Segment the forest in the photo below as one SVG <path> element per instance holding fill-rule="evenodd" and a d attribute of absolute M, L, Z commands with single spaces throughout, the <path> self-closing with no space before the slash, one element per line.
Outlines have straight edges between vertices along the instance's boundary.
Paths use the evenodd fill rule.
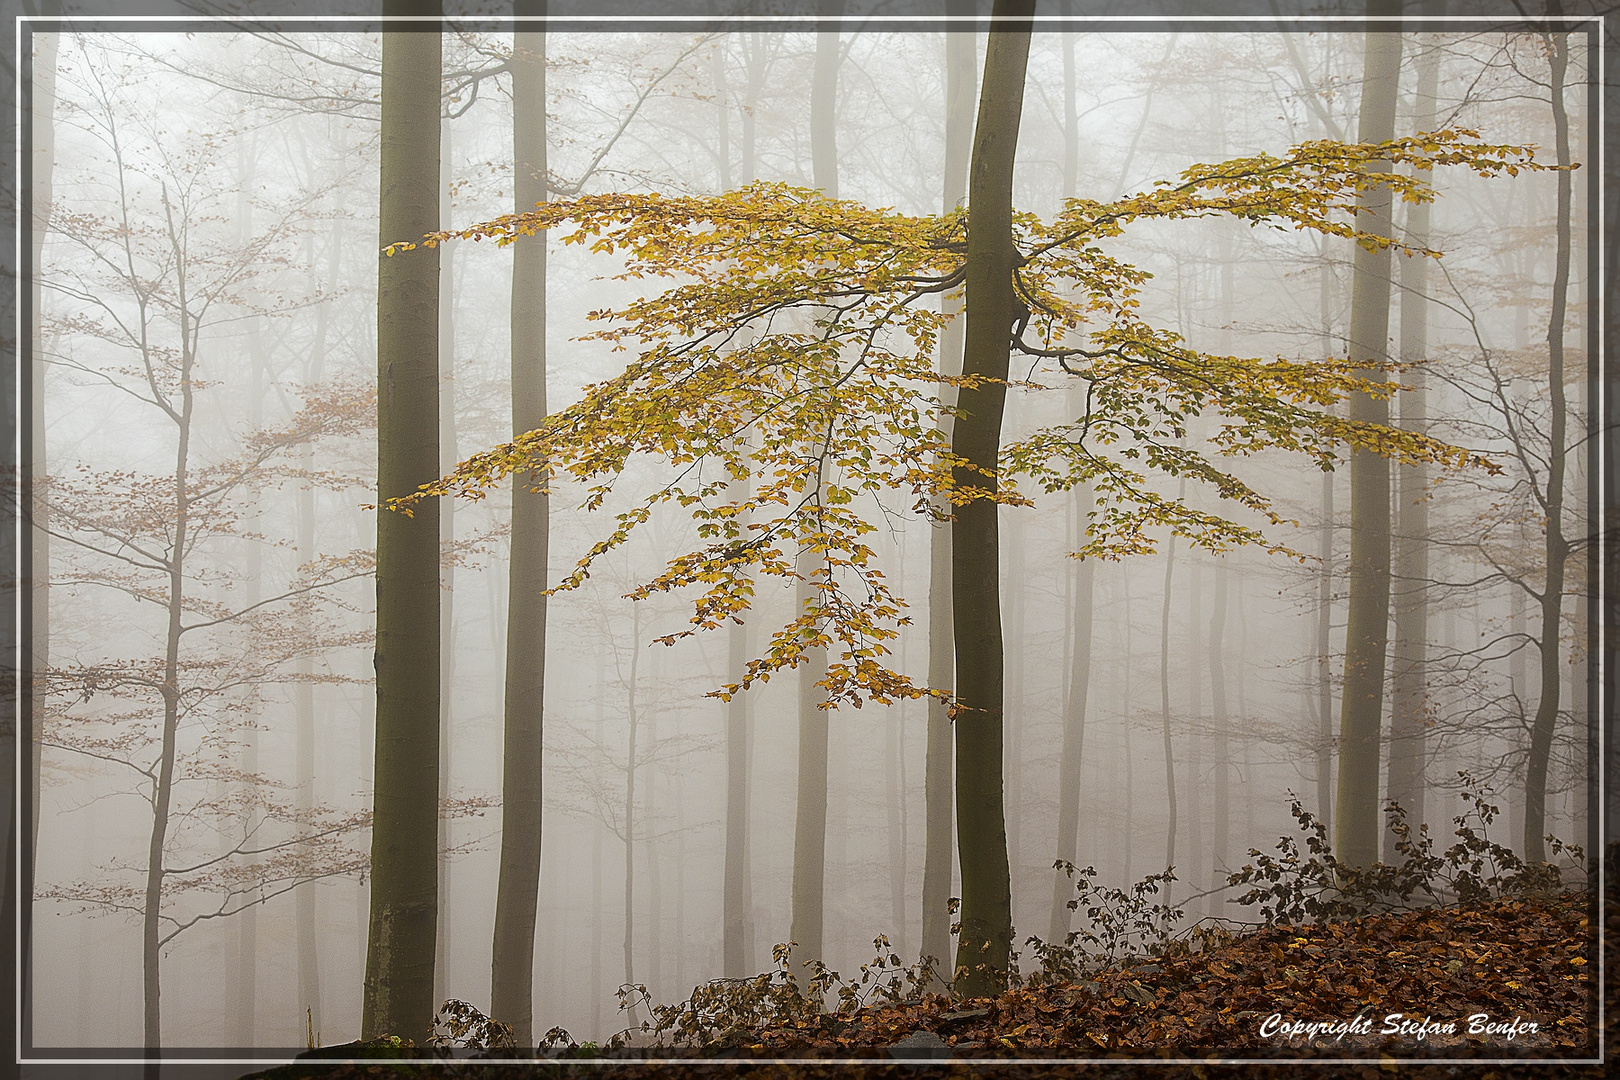
<path fill-rule="evenodd" d="M 836 1057 L 1268 1055 L 1591 1058 L 1598 1031 L 1597 448 L 1598 25 L 1552 4 L 1513 20 L 1449 17 L 1446 0 L 1370 0 L 1365 20 L 1091 28 L 1077 3 L 947 1 L 932 22 L 819 6 L 820 21 L 722 16 L 657 27 L 581 25 L 517 0 L 511 17 L 110 29 L 46 18 L 23 19 L 21 484 L 15 867 L 24 1061 L 206 1059 L 234 1075 L 295 1056 Z M 440 11 L 389 0 L 385 16 Z"/>

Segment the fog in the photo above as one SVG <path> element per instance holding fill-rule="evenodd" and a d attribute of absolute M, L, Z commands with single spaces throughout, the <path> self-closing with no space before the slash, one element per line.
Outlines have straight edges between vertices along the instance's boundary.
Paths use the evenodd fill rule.
<path fill-rule="evenodd" d="M 33 160 L 39 286 L 30 439 L 35 497 L 31 726 L 40 743 L 31 917 L 31 1041 L 38 1049 L 143 1045 L 143 924 L 166 699 L 178 714 L 161 902 L 163 1046 L 300 1048 L 361 1037 L 374 757 L 377 486 L 379 34 L 33 34 Z M 1150 522 L 1144 551 L 1084 561 L 1084 492 L 1019 481 L 1032 505 L 999 507 L 1005 717 L 1003 780 L 1014 946 L 1026 971 L 1053 919 L 1054 861 L 1067 858 L 1116 888 L 1165 870 L 1174 816 L 1172 900 L 1198 919 L 1255 920 L 1223 878 L 1297 829 L 1289 800 L 1330 819 L 1345 652 L 1352 512 L 1347 448 L 1331 471 L 1286 448 L 1221 458 L 1213 415 L 1188 420 L 1183 441 L 1272 501 L 1276 522 L 1194 483 L 1148 470 L 1147 490 L 1265 534 L 1217 555 Z M 1490 464 L 1392 468 L 1395 609 L 1422 600 L 1417 806 L 1444 847 L 1468 772 L 1502 809 L 1490 835 L 1520 849 L 1545 648 L 1562 685 L 1545 766 L 1545 833 L 1588 844 L 1587 677 L 1590 275 L 1588 38 L 1570 34 L 1565 100 L 1573 175 L 1566 301 L 1558 304 L 1557 172 L 1436 169 L 1426 245 L 1444 258 L 1394 254 L 1388 352 L 1422 377 L 1426 420 L 1403 389 L 1389 410 Z M 738 626 L 687 634 L 698 589 L 625 596 L 706 541 L 687 509 L 666 504 L 546 607 L 541 868 L 534 953 L 532 1029 L 602 1042 L 647 1014 L 621 1012 L 615 990 L 640 982 L 653 1002 L 674 1002 L 724 970 L 729 726 L 746 713 L 746 905 L 740 930 L 744 975 L 774 969 L 772 946 L 791 939 L 802 670 L 780 670 L 727 703 L 715 696 L 798 610 L 792 581 L 764 575 Z M 1357 136 L 1365 36 L 1345 28 L 1309 33 L 1061 33 L 1041 27 L 1030 46 L 1014 175 L 1014 206 L 1049 221 L 1070 197 L 1107 202 L 1177 178 L 1188 166 Z M 708 33 L 549 32 L 544 43 L 550 197 L 619 192 L 712 196 L 757 181 L 818 187 L 811 124 L 818 35 L 759 26 Z M 441 816 L 436 1002 L 455 996 L 488 1011 L 501 830 L 512 482 L 441 502 Z M 1139 314 L 1204 354 L 1309 360 L 1347 357 L 1355 243 L 1309 230 L 1199 216 L 1139 221 L 1101 245 L 1143 271 Z M 923 949 L 928 700 L 828 710 L 822 960 L 849 978 L 883 935 L 907 964 Z M 836 37 L 836 197 L 919 217 L 945 210 L 947 35 L 849 20 Z M 440 471 L 512 438 L 511 248 L 457 239 L 439 248 Z M 1557 161 L 1548 40 L 1539 34 L 1461 27 L 1405 39 L 1394 132 L 1413 133 L 1420 60 L 1434 58 L 1433 120 Z M 457 230 L 513 212 L 512 33 L 478 29 L 444 35 L 441 227 Z M 552 413 L 623 371 L 644 345 L 591 339 L 597 313 L 664 292 L 672 280 L 624 275 L 624 257 L 565 242 L 566 226 L 546 233 L 545 390 Z M 908 604 L 885 663 L 928 687 L 932 521 L 912 489 L 857 495 L 882 580 Z M 555 585 L 678 467 L 640 452 L 595 510 L 585 483 L 560 477 L 550 495 L 549 584 Z M 1073 419 L 1083 396 L 1053 361 L 1015 356 L 1001 445 Z M 1082 583 L 1091 593 L 1076 851 L 1060 850 L 1060 761 L 1074 698 Z M 1557 634 L 1543 633 L 1549 514 L 1569 543 Z M 1389 796 L 1390 731 L 1400 663 L 1386 663 L 1378 803 Z M 185 429 L 188 504 L 176 512 L 177 431 Z M 163 676 L 172 616 L 181 622 L 174 687 Z M 1562 351 L 1562 383 L 1550 385 L 1549 328 Z M 1430 266 L 1421 292 L 1402 276 L 1414 260 Z M 176 416 L 187 362 L 191 411 Z"/>

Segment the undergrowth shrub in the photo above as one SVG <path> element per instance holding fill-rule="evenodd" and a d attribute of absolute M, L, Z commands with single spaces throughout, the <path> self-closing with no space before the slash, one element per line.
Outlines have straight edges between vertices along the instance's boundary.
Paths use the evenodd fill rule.
<path fill-rule="evenodd" d="M 714 1049 L 742 1045 L 764 1030 L 815 1024 L 825 1015 L 829 998 L 836 997 L 835 1014 L 848 1014 L 872 1004 L 891 1004 L 920 999 L 935 977 L 935 960 L 927 957 L 907 966 L 895 952 L 886 937 L 880 935 L 872 941 L 877 955 L 861 967 L 859 977 L 848 982 L 817 958 L 804 963 L 810 978 L 802 990 L 791 968 L 791 943 L 774 945 L 772 953 L 775 969 L 744 979 L 715 979 L 694 988 L 686 1000 L 670 1005 L 653 1004 L 645 984 L 630 984 L 618 990 L 621 1012 L 645 1004 L 652 1019 L 620 1032 L 609 1042 L 610 1048 L 624 1046 L 633 1030 L 649 1033 L 662 1044 L 667 1037 L 672 1045 Z"/>
<path fill-rule="evenodd" d="M 1306 840 L 1303 854 L 1295 837 L 1281 836 L 1274 855 L 1251 849 L 1252 862 L 1228 877 L 1228 886 L 1249 888 L 1234 901 L 1245 907 L 1258 907 L 1265 925 L 1344 919 L 1370 914 L 1452 903 L 1470 904 L 1515 895 L 1556 891 L 1563 885 L 1561 869 L 1550 863 L 1526 863 L 1517 853 L 1489 838 L 1489 827 L 1500 811 L 1489 801 L 1490 793 L 1465 772 L 1460 772 L 1461 796 L 1470 806 L 1452 819 L 1457 842 L 1439 855 L 1425 823 L 1414 833 L 1397 801 L 1386 805 L 1387 828 L 1397 836 L 1398 864 L 1375 863 L 1363 868 L 1344 865 L 1334 856 L 1323 825 L 1290 791 L 1290 810 Z M 1566 844 L 1550 834 L 1546 838 L 1554 855 L 1565 854 L 1576 867 L 1584 868 L 1585 855 L 1580 845 Z"/>
<path fill-rule="evenodd" d="M 1030 984 L 1076 981 L 1085 973 L 1112 966 L 1127 957 L 1163 955 L 1173 940 L 1175 924 L 1185 917 L 1184 909 L 1153 899 L 1175 879 L 1173 867 L 1136 882 L 1129 890 L 1099 887 L 1093 880 L 1098 872 L 1092 865 L 1079 870 L 1065 859 L 1053 863 L 1075 881 L 1077 896 L 1066 903 L 1070 911 L 1083 911 L 1087 924 L 1068 933 L 1064 941 L 1049 943 L 1034 935 L 1026 940 L 1041 968 L 1025 979 Z"/>

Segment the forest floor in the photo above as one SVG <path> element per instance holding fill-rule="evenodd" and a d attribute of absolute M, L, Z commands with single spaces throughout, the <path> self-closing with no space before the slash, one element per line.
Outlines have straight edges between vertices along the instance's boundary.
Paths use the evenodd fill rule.
<path fill-rule="evenodd" d="M 632 1048 L 604 1054 L 577 1049 L 535 1066 L 419 1061 L 367 1065 L 307 1060 L 254 1075 L 256 1080 L 410 1076 L 475 1080 L 528 1076 L 788 1076 L 876 1075 L 913 1078 L 1008 1068 L 1051 1076 L 1108 1077 L 1142 1071 L 1127 1059 L 1153 1059 L 1153 1077 L 1278 1077 L 1284 1062 L 1312 1058 L 1311 1077 L 1373 1077 L 1398 1073 L 1429 1077 L 1603 1076 L 1603 1067 L 1559 1062 L 1597 1056 L 1597 961 L 1593 895 L 1581 891 L 1368 916 L 1359 919 L 1261 930 L 1164 957 L 1133 959 L 1080 980 L 1016 988 L 997 998 L 964 1002 L 931 995 L 918 1002 L 869 1005 L 854 1012 L 807 1016 L 759 1031 L 735 1027 L 703 1048 L 667 1051 Z M 314 1051 L 318 1056 L 360 1056 L 352 1045 Z M 901 1053 L 952 1058 L 911 1064 L 893 1060 Z M 1620 933 L 1620 916 L 1609 903 L 1607 939 Z M 1607 1042 L 1620 1034 L 1611 1008 Z M 907 1037 L 918 1051 L 890 1050 Z M 1605 966 L 1612 991 L 1614 963 Z"/>

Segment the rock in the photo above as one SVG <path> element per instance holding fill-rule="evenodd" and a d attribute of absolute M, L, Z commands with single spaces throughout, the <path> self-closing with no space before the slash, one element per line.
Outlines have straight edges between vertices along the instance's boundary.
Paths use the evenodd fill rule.
<path fill-rule="evenodd" d="M 921 1029 L 912 1032 L 888 1048 L 889 1057 L 899 1059 L 941 1059 L 951 1057 L 949 1046 L 933 1032 Z"/>
<path fill-rule="evenodd" d="M 942 1022 L 954 1023 L 958 1021 L 988 1016 L 990 1011 L 986 1008 L 959 1010 L 942 1014 L 940 1018 Z"/>

